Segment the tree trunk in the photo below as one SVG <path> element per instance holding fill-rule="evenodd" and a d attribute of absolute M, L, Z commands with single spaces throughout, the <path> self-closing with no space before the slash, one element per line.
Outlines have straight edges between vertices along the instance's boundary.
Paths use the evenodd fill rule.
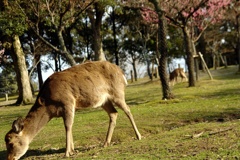
<path fill-rule="evenodd" d="M 188 67 L 189 79 L 189 87 L 193 87 L 195 86 L 194 71 L 194 65 L 193 50 L 191 46 L 192 46 L 192 42 L 193 42 L 191 38 L 190 34 L 187 28 L 188 27 L 183 27 L 182 29 L 184 37 L 185 48 L 187 56 L 187 60 L 186 62 Z"/>
<path fill-rule="evenodd" d="M 237 39 L 239 39 L 238 42 L 239 40 L 238 44 L 239 42 L 238 49 L 238 72 L 240 72 L 240 38 Z"/>
<path fill-rule="evenodd" d="M 60 54 L 63 54 L 71 66 L 77 65 L 76 64 L 76 63 L 72 55 L 67 51 L 66 47 L 62 33 L 62 29 L 60 29 L 59 31 L 58 29 L 57 37 L 58 35 L 58 39 L 62 53 Z"/>
<path fill-rule="evenodd" d="M 158 25 L 158 34 L 160 46 L 159 45 L 160 51 L 161 56 L 160 56 L 158 69 L 161 83 L 162 85 L 162 89 L 163 95 L 162 99 L 170 99 L 174 98 L 172 93 L 171 92 L 168 81 L 167 72 L 167 59 L 168 53 L 167 49 L 166 32 L 167 32 L 166 28 L 166 24 L 165 17 L 164 17 L 162 12 L 160 8 L 159 7 L 158 2 L 155 0 L 151 0 L 150 2 L 154 4 L 155 10 L 157 11 L 159 19 Z"/>
<path fill-rule="evenodd" d="M 151 63 L 149 59 L 149 56 L 147 52 L 147 41 L 143 35 L 142 38 L 142 45 L 143 47 L 142 52 L 143 56 L 146 61 L 147 65 L 147 69 L 146 67 L 147 71 L 147 73 L 149 77 L 149 79 L 153 80 L 152 79 L 152 76 L 150 68 Z"/>
<path fill-rule="evenodd" d="M 137 76 L 136 63 L 137 62 L 133 61 L 132 66 L 133 66 L 134 76 L 134 80 L 137 81 Z"/>
<path fill-rule="evenodd" d="M 35 61 L 38 62 L 37 65 L 37 73 L 38 77 L 39 89 L 43 86 L 43 80 L 42 74 L 41 70 L 42 72 L 41 67 L 41 63 L 40 59 L 41 55 L 35 55 Z"/>
<path fill-rule="evenodd" d="M 17 100 L 16 104 L 20 105 L 23 104 L 28 104 L 32 102 L 33 100 L 29 78 L 27 69 L 26 64 L 25 58 L 21 45 L 20 41 L 19 36 L 15 35 L 13 37 L 13 54 L 12 52 L 14 67 L 16 72 L 17 84 L 18 84 L 19 96 Z"/>
<path fill-rule="evenodd" d="M 171 92 L 168 81 L 167 72 L 167 57 L 168 53 L 167 50 L 166 33 L 166 25 L 163 15 L 159 20 L 159 35 L 160 49 L 161 57 L 160 57 L 158 70 L 159 72 L 160 78 L 162 85 L 163 96 L 162 99 L 170 99 L 174 98 L 172 93 Z"/>
<path fill-rule="evenodd" d="M 130 73 L 131 79 L 131 83 L 135 82 L 134 81 L 133 78 L 134 80 L 133 76 L 134 78 L 133 73 L 133 71 L 131 69 Z"/>
<path fill-rule="evenodd" d="M 100 5 L 97 3 L 95 3 L 95 15 L 94 15 L 91 10 L 89 13 L 89 17 L 91 22 L 93 35 L 93 49 L 95 53 L 95 60 L 103 61 L 106 60 L 105 55 L 103 51 L 102 40 L 101 32 L 102 18 L 104 13 L 104 9 L 100 8 Z"/>
<path fill-rule="evenodd" d="M 112 14 L 112 19 L 111 17 L 112 21 L 113 28 L 112 26 L 113 31 L 114 45 L 114 49 L 115 61 L 116 65 L 119 65 L 119 57 L 118 48 L 117 50 L 118 46 L 116 36 L 116 27 L 115 20 L 116 16 L 115 18 L 115 11 L 113 6 L 112 10 L 113 8 Z"/>
<path fill-rule="evenodd" d="M 150 70 L 150 65 L 151 65 L 149 60 L 147 56 L 146 63 L 147 61 L 147 73 L 148 75 L 150 80 L 153 80 L 152 74 Z"/>
<path fill-rule="evenodd" d="M 240 72 L 240 35 L 238 38 L 238 46 L 237 50 L 238 54 L 238 66 L 239 64 L 238 68 L 238 72 Z"/>
<path fill-rule="evenodd" d="M 237 36 L 237 48 L 238 62 L 238 72 L 240 72 L 240 15 L 237 15 L 236 18 L 236 22 Z"/>
<path fill-rule="evenodd" d="M 98 30 L 95 30 L 93 41 L 94 41 L 93 44 L 94 48 L 95 58 L 94 58 L 95 60 L 104 61 L 106 60 L 104 52 L 103 53 L 102 42 L 101 35 L 99 34 L 100 30 L 99 32 L 100 29 L 96 29 Z"/>
<path fill-rule="evenodd" d="M 54 59 L 55 71 L 56 72 L 60 72 L 61 70 L 60 59 L 60 55 L 59 54 L 55 54 L 53 55 Z"/>

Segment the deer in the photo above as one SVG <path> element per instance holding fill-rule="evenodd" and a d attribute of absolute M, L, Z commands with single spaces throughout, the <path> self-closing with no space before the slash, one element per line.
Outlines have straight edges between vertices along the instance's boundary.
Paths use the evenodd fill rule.
<path fill-rule="evenodd" d="M 181 83 L 185 77 L 186 81 L 188 81 L 188 79 L 183 69 L 184 68 L 176 68 L 178 69 L 174 69 L 170 74 L 169 76 L 170 84 L 172 81 L 172 85 L 174 85 L 176 81 L 177 84 L 177 77 L 179 77 L 180 75 L 181 79 Z"/>
<path fill-rule="evenodd" d="M 130 121 L 138 140 L 141 140 L 141 136 L 136 125 L 132 114 L 129 107 L 126 103 L 125 98 L 125 88 L 127 84 L 127 81 L 122 70 L 116 65 L 106 61 L 91 61 L 76 65 L 63 71 L 54 73 L 45 81 L 36 98 L 35 102 L 24 119 L 20 117 L 12 123 L 12 129 L 5 135 L 5 140 L 7 151 L 7 160 L 16 160 L 22 157 L 27 151 L 32 140 L 51 119 L 55 117 L 62 117 L 64 123 L 66 135 L 66 147 L 65 156 L 68 157 L 75 154 L 72 131 L 74 120 L 75 111 L 78 109 L 83 109 L 89 107 L 95 108 L 102 107 L 107 113 L 110 119 L 106 137 L 103 147 L 109 146 L 111 141 L 114 129 L 116 125 L 116 121 L 118 113 L 115 107 L 116 106 L 124 111 Z"/>

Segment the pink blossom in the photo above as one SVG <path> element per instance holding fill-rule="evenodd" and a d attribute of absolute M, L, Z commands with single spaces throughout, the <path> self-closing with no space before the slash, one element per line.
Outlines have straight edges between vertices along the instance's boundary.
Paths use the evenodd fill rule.
<path fill-rule="evenodd" d="M 166 16 L 179 23 L 179 25 L 182 25 L 180 21 L 184 19 L 181 18 L 185 18 L 185 22 L 187 21 L 191 21 L 191 26 L 194 25 L 201 29 L 206 28 L 204 27 L 210 23 L 215 23 L 221 20 L 222 19 L 224 14 L 223 9 L 229 5 L 232 1 L 233 0 L 183 0 L 185 1 L 179 0 L 160 0 L 159 4 L 161 8 L 166 15 Z M 154 9 L 148 7 L 145 7 L 141 8 L 141 13 L 143 18 L 146 23 L 157 23 L 158 21 L 158 17 Z"/>

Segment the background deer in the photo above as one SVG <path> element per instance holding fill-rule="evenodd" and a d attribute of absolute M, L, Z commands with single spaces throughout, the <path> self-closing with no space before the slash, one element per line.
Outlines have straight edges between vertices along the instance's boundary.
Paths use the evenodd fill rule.
<path fill-rule="evenodd" d="M 6 134 L 5 138 L 8 160 L 18 159 L 25 154 L 28 149 L 29 144 L 40 130 L 54 117 L 63 117 L 66 133 L 66 148 L 65 157 L 74 154 L 74 148 L 72 132 L 72 125 L 73 127 L 75 109 L 80 109 L 90 107 L 96 108 L 101 106 L 108 114 L 110 118 L 110 121 L 104 146 L 108 146 L 110 144 L 112 136 L 116 124 L 117 114 L 117 110 L 113 107 L 115 105 L 122 109 L 129 118 L 138 139 L 140 140 L 141 136 L 134 121 L 133 117 L 128 106 L 125 101 L 125 94 L 124 90 L 127 83 L 126 79 L 121 69 L 117 66 L 106 61 L 102 62 L 87 62 L 83 64 L 75 66 L 64 71 L 55 73 L 46 80 L 38 95 L 35 103 L 30 110 L 25 118 L 19 118 L 13 122 L 11 130 Z"/>
<path fill-rule="evenodd" d="M 185 77 L 186 81 L 188 80 L 188 79 L 183 69 L 184 68 L 178 68 L 176 69 L 175 69 L 171 72 L 169 76 L 170 82 L 170 84 L 171 82 L 173 86 L 176 82 L 177 84 L 177 77 L 181 77 L 181 83 Z"/>

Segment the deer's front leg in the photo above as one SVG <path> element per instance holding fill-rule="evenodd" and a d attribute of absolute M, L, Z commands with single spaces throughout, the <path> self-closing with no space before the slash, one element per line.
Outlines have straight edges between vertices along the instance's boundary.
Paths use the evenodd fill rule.
<path fill-rule="evenodd" d="M 72 128 L 74 120 L 74 110 L 72 110 L 68 112 L 66 110 L 67 114 L 66 112 L 64 118 L 63 116 L 66 133 L 66 149 L 65 156 L 68 157 L 74 154 L 74 145 L 73 141 Z"/>

